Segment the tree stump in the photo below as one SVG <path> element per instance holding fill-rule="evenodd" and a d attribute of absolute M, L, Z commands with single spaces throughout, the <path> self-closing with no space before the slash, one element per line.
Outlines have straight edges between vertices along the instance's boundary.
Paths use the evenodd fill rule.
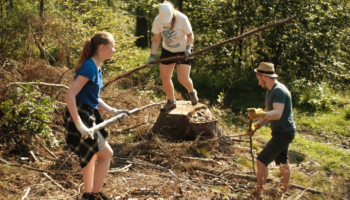
<path fill-rule="evenodd" d="M 202 139 L 210 139 L 215 138 L 223 134 L 222 130 L 217 123 L 217 119 L 212 114 L 206 105 L 199 103 L 193 107 L 190 101 L 176 101 L 176 108 L 172 110 L 164 112 L 161 112 L 156 122 L 151 130 L 153 134 L 158 134 L 166 136 L 171 139 L 178 140 L 183 140 L 192 141 L 199 137 Z"/>

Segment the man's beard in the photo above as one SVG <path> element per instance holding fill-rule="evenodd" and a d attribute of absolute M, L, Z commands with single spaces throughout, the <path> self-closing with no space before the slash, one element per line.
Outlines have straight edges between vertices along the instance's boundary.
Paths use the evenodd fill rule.
<path fill-rule="evenodd" d="M 260 86 L 264 89 L 267 89 L 266 82 L 263 82 L 264 83 Z"/>

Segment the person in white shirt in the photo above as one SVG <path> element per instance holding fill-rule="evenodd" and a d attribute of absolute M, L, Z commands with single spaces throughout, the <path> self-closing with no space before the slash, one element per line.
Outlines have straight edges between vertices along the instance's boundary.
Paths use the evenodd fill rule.
<path fill-rule="evenodd" d="M 163 38 L 162 46 L 161 59 L 177 56 L 187 56 L 191 54 L 193 50 L 193 46 L 194 38 L 191 25 L 186 15 L 174 9 L 173 5 L 165 0 L 159 7 L 159 14 L 155 19 L 153 23 L 152 31 L 154 34 L 151 47 L 151 54 L 147 63 L 149 66 L 151 62 L 155 60 L 155 56 L 162 38 Z M 194 61 L 193 56 L 184 60 L 176 61 L 166 61 L 160 63 L 160 73 L 162 81 L 163 89 L 166 94 L 168 100 L 162 109 L 166 111 L 175 108 L 176 108 L 176 103 L 173 84 L 171 78 L 176 63 L 177 65 L 177 76 L 180 83 L 188 90 L 192 105 L 196 105 L 198 101 L 197 92 L 193 87 L 193 83 L 189 76 L 190 74 L 191 65 Z"/>

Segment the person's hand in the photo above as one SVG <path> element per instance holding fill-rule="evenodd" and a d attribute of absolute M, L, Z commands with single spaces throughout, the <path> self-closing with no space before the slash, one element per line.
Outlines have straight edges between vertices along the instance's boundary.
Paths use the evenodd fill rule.
<path fill-rule="evenodd" d="M 149 63 L 155 61 L 155 54 L 151 54 L 148 60 L 147 65 L 149 66 L 154 65 Z"/>
<path fill-rule="evenodd" d="M 192 52 L 192 46 L 188 46 L 190 45 L 186 46 L 185 55 L 186 56 L 190 55 Z"/>
<path fill-rule="evenodd" d="M 82 121 L 80 119 L 76 122 L 75 123 L 76 127 L 81 134 L 81 136 L 83 139 L 87 139 L 89 136 L 92 140 L 94 139 L 94 135 L 93 131 L 92 131 L 82 123 Z"/>
<path fill-rule="evenodd" d="M 251 120 L 258 118 L 263 118 L 265 115 L 264 111 L 262 110 L 264 109 L 259 108 L 257 109 L 253 108 L 249 108 L 247 109 L 250 119 L 253 119 Z"/>
<path fill-rule="evenodd" d="M 256 131 L 256 130 L 260 128 L 260 125 L 256 123 L 253 123 L 250 130 L 249 131 L 249 127 L 247 128 L 246 133 L 248 136 L 252 137 Z"/>
<path fill-rule="evenodd" d="M 129 118 L 130 113 L 129 112 L 128 110 L 122 109 L 119 110 L 114 108 L 111 110 L 111 114 L 112 113 L 116 116 L 122 114 L 123 114 L 121 117 L 121 119 L 125 119 Z"/>

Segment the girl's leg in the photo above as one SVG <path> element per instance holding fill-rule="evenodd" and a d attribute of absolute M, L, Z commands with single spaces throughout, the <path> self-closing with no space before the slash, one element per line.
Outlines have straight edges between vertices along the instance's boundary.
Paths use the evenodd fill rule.
<path fill-rule="evenodd" d="M 85 191 L 85 193 L 89 193 L 92 192 L 93 187 L 94 175 L 95 162 L 97 157 L 97 155 L 95 154 L 87 165 L 82 169 L 83 179 Z"/>
<path fill-rule="evenodd" d="M 175 65 L 175 63 L 168 65 L 160 64 L 160 73 L 162 81 L 163 89 L 166 95 L 168 100 L 173 100 L 175 99 L 174 94 L 174 89 L 173 84 L 171 79 Z"/>
<path fill-rule="evenodd" d="M 180 64 L 177 68 L 177 76 L 179 81 L 188 91 L 190 93 L 194 91 L 192 79 L 191 81 L 190 76 L 191 65 L 184 64 Z"/>
<path fill-rule="evenodd" d="M 95 166 L 95 170 L 94 177 L 92 193 L 96 193 L 100 192 L 105 178 L 108 172 L 109 166 L 110 166 L 110 162 L 113 156 L 113 151 L 107 142 L 106 143 L 106 147 L 101 151 L 97 153 L 96 154 L 98 158 L 98 159 Z"/>

